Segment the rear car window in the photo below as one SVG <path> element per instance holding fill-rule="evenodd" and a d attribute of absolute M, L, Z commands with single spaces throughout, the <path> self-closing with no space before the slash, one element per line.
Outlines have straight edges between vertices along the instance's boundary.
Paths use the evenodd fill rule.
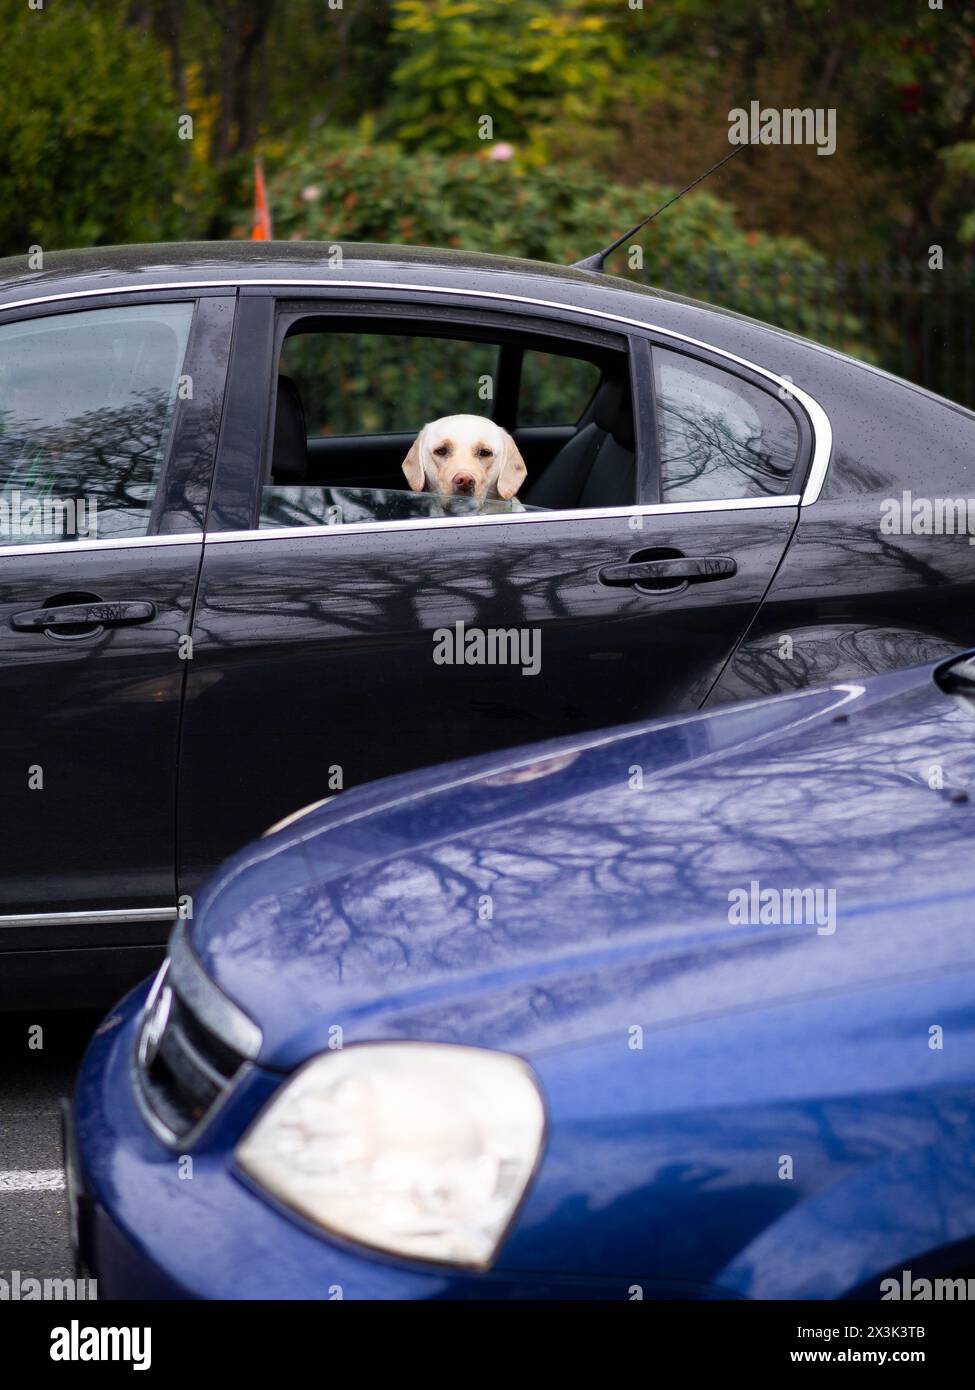
<path fill-rule="evenodd" d="M 780 495 L 788 490 L 799 451 L 799 431 L 789 407 L 750 382 L 684 354 L 654 347 L 655 396 L 663 502 L 725 500 Z"/>

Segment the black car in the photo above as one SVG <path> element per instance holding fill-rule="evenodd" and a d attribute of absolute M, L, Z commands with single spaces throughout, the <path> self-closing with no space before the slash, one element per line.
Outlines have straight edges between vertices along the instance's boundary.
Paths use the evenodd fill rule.
<path fill-rule="evenodd" d="M 0 990 L 16 1005 L 43 976 L 48 998 L 67 1003 L 90 966 L 107 996 L 151 968 L 171 922 L 218 862 L 282 815 L 360 782 L 480 751 L 928 661 L 975 643 L 975 570 L 969 545 L 975 414 L 842 355 L 725 311 L 587 271 L 447 251 L 292 243 L 149 246 L 49 255 L 42 271 L 0 261 L 0 602 L 3 843 Z M 513 433 L 528 469 L 518 511 L 409 492 L 401 463 L 423 422 L 458 411 L 489 416 Z"/>

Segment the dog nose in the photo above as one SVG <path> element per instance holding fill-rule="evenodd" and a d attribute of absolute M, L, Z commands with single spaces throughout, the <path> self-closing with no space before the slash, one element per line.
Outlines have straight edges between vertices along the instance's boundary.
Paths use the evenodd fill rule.
<path fill-rule="evenodd" d="M 463 495 L 473 495 L 476 484 L 473 476 L 464 474 L 456 474 L 452 481 L 453 491 L 458 494 Z"/>

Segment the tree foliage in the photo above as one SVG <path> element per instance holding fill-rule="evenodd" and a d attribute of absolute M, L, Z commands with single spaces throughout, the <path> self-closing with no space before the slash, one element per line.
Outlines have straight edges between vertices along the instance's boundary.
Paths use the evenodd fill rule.
<path fill-rule="evenodd" d="M 175 198 L 185 157 L 177 133 L 177 112 L 161 52 L 148 36 L 120 26 L 108 11 L 97 6 L 32 10 L 18 0 L 2 0 L 2 43 L 0 47 L 0 128 L 3 156 L 0 160 L 0 243 L 7 252 L 23 252 L 36 243 L 47 249 L 84 244 L 162 239 L 180 230 L 183 219 Z"/>
<path fill-rule="evenodd" d="M 262 153 L 269 169 L 377 143 L 418 156 L 511 152 L 506 175 L 485 161 L 473 165 L 490 201 L 495 181 L 534 170 L 550 198 L 555 168 L 564 186 L 613 185 L 615 208 L 625 206 L 620 188 L 685 184 L 727 149 L 728 111 L 754 99 L 767 106 L 828 107 L 837 111 L 838 149 L 829 159 L 806 147 L 759 147 L 720 172 L 705 189 L 739 210 L 738 228 L 801 239 L 834 257 L 923 257 L 932 241 L 960 253 L 975 231 L 975 9 L 952 0 L 939 9 L 917 0 L 865 0 L 838 8 L 832 0 L 735 0 L 561 0 L 200 0 L 50 0 L 38 11 L 22 0 L 0 0 L 1 248 L 228 234 L 252 190 L 253 155 Z M 541 238 L 527 220 L 492 203 L 500 245 L 530 253 Z M 397 220 L 383 189 L 359 184 L 348 191 L 373 204 L 377 228 Z M 176 140 L 178 116 L 193 117 L 194 139 Z M 474 218 L 456 236 L 479 236 Z M 697 217 L 713 206 L 696 198 Z M 481 117 L 494 123 L 487 141 Z"/>
<path fill-rule="evenodd" d="M 382 128 L 404 144 L 439 150 L 469 150 L 477 144 L 480 118 L 490 116 L 495 139 L 523 143 L 541 153 L 547 124 L 561 120 L 594 120 L 605 105 L 625 56 L 620 29 L 613 21 L 621 6 L 601 0 L 554 6 L 546 0 L 496 0 L 488 7 L 476 0 L 394 0 L 394 40 L 401 57 L 392 77 L 393 90 Z"/>
<path fill-rule="evenodd" d="M 456 155 L 404 152 L 397 145 L 356 143 L 338 149 L 321 137 L 283 161 L 270 183 L 278 235 L 333 243 L 371 241 L 456 247 L 567 264 L 605 245 L 675 191 L 650 181 L 628 186 L 609 183 L 598 171 L 576 168 L 569 179 L 563 167 L 528 167 L 475 154 Z M 609 269 L 657 284 L 699 285 L 701 295 L 864 355 L 857 319 L 830 305 L 833 274 L 825 258 L 801 239 L 746 231 L 734 207 L 710 193 L 695 192 L 674 206 L 638 240 L 643 264 L 634 269 L 627 249 L 614 254 Z"/>

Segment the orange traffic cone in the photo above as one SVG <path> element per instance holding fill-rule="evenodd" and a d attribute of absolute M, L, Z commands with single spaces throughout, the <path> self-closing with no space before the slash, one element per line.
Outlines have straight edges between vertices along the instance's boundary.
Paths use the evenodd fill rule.
<path fill-rule="evenodd" d="M 271 240 L 273 234 L 262 160 L 258 159 L 255 162 L 255 200 L 254 221 L 251 236 L 251 240 Z"/>

